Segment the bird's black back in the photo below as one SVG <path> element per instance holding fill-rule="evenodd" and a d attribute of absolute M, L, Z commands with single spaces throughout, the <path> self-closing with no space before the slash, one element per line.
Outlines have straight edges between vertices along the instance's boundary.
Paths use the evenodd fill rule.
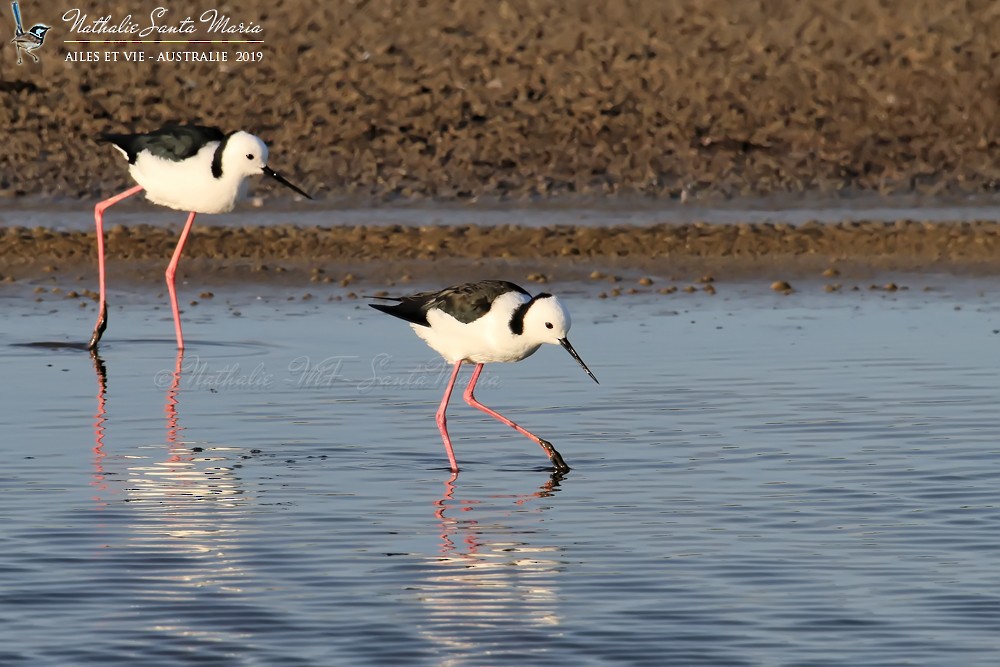
<path fill-rule="evenodd" d="M 517 285 L 507 281 L 495 280 L 486 280 L 478 282 L 460 284 L 437 291 L 418 293 L 402 297 L 385 297 L 398 302 L 392 305 L 378 304 L 368 304 L 373 308 L 411 323 L 423 326 L 430 326 L 426 314 L 433 309 L 438 309 L 450 315 L 462 323 L 471 323 L 488 313 L 494 300 L 504 293 L 515 292 L 528 295 L 527 291 Z"/>
<path fill-rule="evenodd" d="M 116 145 L 126 153 L 130 164 L 134 164 L 140 152 L 147 151 L 154 156 L 173 161 L 181 161 L 194 156 L 208 143 L 224 141 L 226 135 L 219 128 L 197 125 L 182 125 L 168 124 L 152 132 L 140 134 L 101 134 L 100 138 Z"/>

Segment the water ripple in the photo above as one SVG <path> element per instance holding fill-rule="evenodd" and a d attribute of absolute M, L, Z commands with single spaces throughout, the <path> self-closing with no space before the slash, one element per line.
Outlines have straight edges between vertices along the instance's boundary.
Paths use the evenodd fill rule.
<path fill-rule="evenodd" d="M 961 326 L 950 326 L 955 298 L 903 294 L 892 306 L 862 298 L 850 308 L 773 296 L 701 303 L 675 317 L 657 301 L 637 301 L 606 318 L 608 303 L 574 299 L 574 343 L 603 382 L 594 387 L 559 350 L 543 350 L 523 364 L 497 367 L 478 398 L 553 441 L 574 470 L 553 478 L 539 447 L 455 399 L 448 420 L 463 473 L 451 476 L 433 418 L 442 387 L 425 348 L 402 326 L 362 317 L 346 302 L 295 315 L 294 331 L 272 304 L 246 305 L 239 323 L 206 305 L 198 325 L 214 340 L 236 339 L 252 325 L 255 337 L 283 344 L 193 345 L 185 355 L 140 340 L 162 338 L 162 322 L 131 306 L 133 332 L 92 358 L 82 351 L 32 345 L 21 321 L 0 347 L 8 377 L 25 378 L 3 395 L 6 462 L 0 476 L 4 553 L 0 560 L 0 664 L 439 665 L 692 665 L 993 664 L 1000 645 L 1000 597 L 995 593 L 1000 545 L 998 389 L 991 371 L 993 316 L 970 290 Z M 295 375 L 294 368 L 346 352 L 336 375 Z"/>

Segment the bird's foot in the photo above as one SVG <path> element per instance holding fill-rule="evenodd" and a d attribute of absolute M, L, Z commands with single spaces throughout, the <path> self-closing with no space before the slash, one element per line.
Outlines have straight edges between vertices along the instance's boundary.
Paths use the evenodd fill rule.
<path fill-rule="evenodd" d="M 556 473 L 562 474 L 570 471 L 571 469 L 551 443 L 543 439 L 539 438 L 539 444 L 544 448 L 553 464 Z"/>
<path fill-rule="evenodd" d="M 107 305 L 106 302 L 103 306 L 90 341 L 88 345 L 88 349 L 95 350 L 103 334 L 107 327 L 108 315 Z"/>

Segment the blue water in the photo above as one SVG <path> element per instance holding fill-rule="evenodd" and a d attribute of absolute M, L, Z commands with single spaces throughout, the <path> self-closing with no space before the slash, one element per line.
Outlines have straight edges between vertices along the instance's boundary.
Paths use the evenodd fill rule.
<path fill-rule="evenodd" d="M 570 339 L 602 383 L 593 384 L 565 352 L 550 345 L 521 364 L 487 367 L 477 397 L 553 442 L 574 470 L 554 478 L 539 447 L 454 398 L 449 423 L 462 473 L 452 479 L 433 418 L 447 372 L 407 327 L 354 301 L 288 300 L 284 292 L 229 287 L 185 313 L 189 350 L 177 359 L 169 316 L 153 293 L 116 294 L 99 366 L 84 350 L 31 343 L 86 341 L 95 313 L 55 300 L 5 299 L 0 343 L 4 466 L 0 474 L 0 665 L 994 665 L 1000 657 L 1000 404 L 996 365 L 1000 323 L 993 282 L 924 277 L 907 279 L 911 291 L 828 294 L 812 284 L 785 298 L 760 285 L 720 284 L 718 296 L 645 294 L 601 301 L 583 285 L 556 285 L 575 317 Z"/>

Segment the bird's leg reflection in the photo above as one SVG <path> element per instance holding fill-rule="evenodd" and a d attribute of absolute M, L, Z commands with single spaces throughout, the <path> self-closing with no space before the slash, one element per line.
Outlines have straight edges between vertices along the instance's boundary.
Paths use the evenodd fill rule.
<path fill-rule="evenodd" d="M 164 408 L 167 426 L 166 437 L 167 444 L 174 457 L 177 454 L 173 451 L 176 444 L 178 432 L 184 429 L 178 425 L 178 417 L 177 408 L 178 402 L 177 398 L 181 381 L 184 353 L 183 349 L 178 349 L 176 356 L 175 367 L 171 377 L 171 383 L 166 393 L 165 404 Z"/>
<path fill-rule="evenodd" d="M 454 474 L 445 482 L 443 494 L 434 504 L 441 540 L 439 552 L 427 555 L 421 579 L 413 584 L 413 589 L 426 612 L 419 630 L 422 637 L 456 657 L 456 662 L 473 662 L 482 656 L 482 639 L 492 633 L 549 632 L 563 624 L 560 608 L 559 594 L 565 563 L 560 546 L 546 540 L 551 537 L 543 517 L 552 504 L 535 500 L 553 497 L 558 490 L 562 476 L 556 473 L 532 493 L 509 495 L 489 495 L 474 499 L 463 498 Z"/>
<path fill-rule="evenodd" d="M 545 498 L 554 496 L 560 489 L 560 484 L 566 475 L 566 471 L 555 471 L 550 475 L 550 479 L 540 487 L 538 491 L 527 496 L 516 496 L 515 504 L 522 505 L 532 498 Z"/>
<path fill-rule="evenodd" d="M 98 510 L 115 510 L 114 520 L 102 524 L 108 545 L 113 543 L 116 562 L 142 564 L 145 601 L 136 603 L 141 615 L 149 617 L 152 628 L 171 627 L 179 634 L 205 636 L 207 631 L 198 619 L 180 618 L 161 604 L 150 605 L 148 600 L 204 601 L 210 605 L 222 594 L 239 594 L 245 582 L 253 580 L 247 570 L 244 519 L 250 498 L 230 460 L 239 448 L 214 447 L 207 453 L 185 441 L 179 415 L 183 372 L 187 370 L 182 352 L 178 352 L 166 387 L 161 386 L 165 422 L 155 428 L 166 428 L 167 452 L 163 452 L 163 443 L 133 445 L 128 453 L 105 458 L 105 436 L 108 425 L 107 369 L 103 360 L 95 351 L 92 358 L 97 380 L 97 407 L 94 419 L 94 486 Z M 221 629 L 212 635 L 227 643 L 238 641 L 236 634 L 228 635 Z M 130 436 L 127 428 L 119 436 L 127 440 Z M 107 497 L 113 492 L 119 495 L 111 502 Z"/>
<path fill-rule="evenodd" d="M 454 496 L 456 490 L 457 472 L 453 472 L 450 477 L 444 484 L 444 492 L 441 498 L 434 503 L 436 507 L 435 515 L 440 522 L 441 553 L 450 556 L 458 556 L 475 557 L 481 546 L 479 521 L 473 517 L 463 518 L 448 516 L 447 512 L 456 508 L 463 513 L 472 511 L 485 501 L 476 499 L 456 500 Z M 538 490 L 528 494 L 498 495 L 488 496 L 492 498 L 512 498 L 515 505 L 522 506 L 534 499 L 553 497 L 560 489 L 560 484 L 565 477 L 564 472 L 553 472 L 550 477 Z M 466 533 L 461 541 L 465 546 L 460 550 L 453 537 L 458 532 Z"/>
<path fill-rule="evenodd" d="M 183 351 L 177 350 L 174 367 L 158 374 L 160 398 L 164 419 L 156 428 L 165 428 L 166 443 L 138 444 L 122 461 L 125 484 L 120 526 L 124 533 L 118 558 L 128 558 L 135 563 L 157 563 L 144 572 L 142 589 L 146 602 L 138 602 L 138 614 L 149 619 L 150 628 L 166 628 L 179 635 L 212 638 L 226 644 L 236 641 L 238 631 L 227 627 L 206 628 L 199 618 L 180 613 L 162 601 L 175 601 L 210 609 L 220 598 L 241 594 L 245 582 L 254 580 L 247 571 L 246 516 L 249 498 L 232 460 L 242 448 L 210 445 L 194 446 L 189 427 L 182 427 L 182 409 L 187 407 L 183 375 L 191 372 L 191 364 L 185 365 Z"/>
<path fill-rule="evenodd" d="M 96 349 L 91 349 L 90 353 L 98 383 L 97 406 L 94 418 L 94 446 L 92 450 L 94 457 L 94 472 L 92 484 L 100 493 L 108 491 L 107 478 L 104 463 L 106 455 L 104 438 L 106 434 L 108 377 L 107 365 Z M 175 366 L 171 376 L 171 383 L 166 394 L 164 409 L 166 420 L 166 439 L 170 452 L 169 461 L 181 461 L 183 452 L 176 451 L 178 433 L 184 429 L 178 424 L 178 400 L 183 364 L 183 350 L 178 349 L 176 357 Z"/>
<path fill-rule="evenodd" d="M 457 547 L 451 538 L 451 534 L 460 530 L 460 519 L 445 516 L 449 503 L 454 503 L 455 482 L 458 476 L 458 472 L 453 472 L 450 477 L 445 483 L 445 490 L 442 498 L 435 502 L 437 509 L 435 513 L 437 518 L 441 521 L 441 537 L 442 541 L 441 554 L 454 555 L 457 551 Z M 468 555 L 473 555 L 477 552 L 478 548 L 474 531 L 469 531 L 465 537 L 465 541 Z M 480 501 L 472 501 L 463 505 L 462 511 L 472 510 L 472 506 Z M 476 525 L 476 520 L 472 520 L 467 523 L 471 526 Z"/>
<path fill-rule="evenodd" d="M 104 448 L 105 424 L 106 420 L 107 370 L 105 363 L 95 348 L 90 351 L 96 374 L 98 385 L 96 412 L 94 416 L 94 431 L 95 435 L 93 451 L 94 457 L 94 472 L 92 484 L 100 492 L 107 491 L 107 486 L 104 465 L 104 459 L 106 455 Z"/>

